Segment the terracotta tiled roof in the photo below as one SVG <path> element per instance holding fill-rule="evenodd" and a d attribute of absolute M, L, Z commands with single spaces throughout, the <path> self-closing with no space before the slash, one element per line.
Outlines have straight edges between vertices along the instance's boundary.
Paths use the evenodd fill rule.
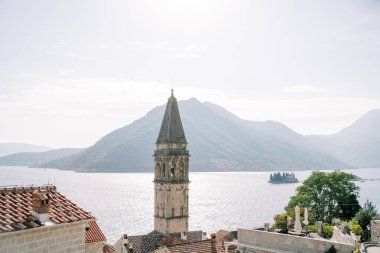
<path fill-rule="evenodd" d="M 223 231 L 225 230 L 221 230 L 216 234 L 214 244 L 211 239 L 206 240 L 188 243 L 173 245 L 167 245 L 168 250 L 172 253 L 224 253 L 224 241 L 231 241 L 234 239 L 236 239 L 233 232 Z M 233 245 L 228 247 L 228 253 L 235 253 L 236 246 Z"/>
<path fill-rule="evenodd" d="M 226 241 L 229 242 L 234 241 L 232 240 L 237 239 L 237 233 L 235 233 L 235 231 L 230 232 L 230 231 L 223 230 L 219 230 L 216 234 L 216 248 L 218 253 L 222 253 L 225 252 L 224 242 Z M 236 248 L 238 248 L 234 245 L 230 245 L 228 248 L 228 252 L 230 253 L 234 253 Z"/>
<path fill-rule="evenodd" d="M 106 238 L 101 230 L 97 224 L 96 221 L 90 221 L 89 224 L 89 229 L 86 231 L 85 240 L 86 243 L 104 241 L 106 241 Z"/>
<path fill-rule="evenodd" d="M 103 249 L 103 253 L 115 253 L 115 248 L 112 246 L 108 244 L 104 244 Z"/>
<path fill-rule="evenodd" d="M 130 236 L 127 237 L 128 240 L 130 244 L 132 244 L 134 253 L 149 253 L 156 249 L 159 245 L 159 242 L 163 239 L 164 235 L 164 234 L 154 230 L 146 235 Z"/>
<path fill-rule="evenodd" d="M 210 239 L 206 240 L 190 243 L 179 245 L 169 246 L 167 247 L 171 253 L 216 253 L 216 249 L 214 245 L 214 248 Z"/>
<path fill-rule="evenodd" d="M 161 240 L 158 245 L 161 246 L 171 246 L 181 244 L 191 243 L 189 241 L 181 239 L 182 238 L 172 235 L 165 235 Z"/>
<path fill-rule="evenodd" d="M 192 242 L 197 242 L 202 240 L 202 236 L 203 232 L 200 230 L 198 231 L 191 231 L 187 232 L 187 241 Z"/>
<path fill-rule="evenodd" d="M 159 247 L 166 246 L 171 246 L 181 244 L 188 244 L 192 242 L 202 240 L 202 231 L 191 231 L 187 233 L 187 240 L 181 239 L 181 233 L 164 234 L 155 230 L 145 235 L 131 236 L 127 236 L 128 241 L 133 247 L 133 253 L 149 253 L 155 250 Z"/>
<path fill-rule="evenodd" d="M 33 209 L 32 196 L 34 191 L 42 192 L 42 191 L 47 193 L 49 197 L 49 217 L 50 221 L 56 224 L 68 223 L 81 220 L 91 220 L 95 218 L 90 213 L 85 211 L 69 200 L 64 196 L 57 192 L 55 186 L 44 186 L 40 187 L 0 187 L 0 233 L 9 232 L 17 230 L 32 228 L 43 226 L 38 220 L 37 218 L 31 215 Z"/>

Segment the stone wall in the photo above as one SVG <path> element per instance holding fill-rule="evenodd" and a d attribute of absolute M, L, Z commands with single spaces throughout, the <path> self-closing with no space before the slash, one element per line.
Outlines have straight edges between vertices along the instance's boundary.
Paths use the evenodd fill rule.
<path fill-rule="evenodd" d="M 246 248 L 250 252 L 298 252 L 323 253 L 329 249 L 333 244 L 336 249 L 338 253 L 352 253 L 355 248 L 354 245 L 339 243 L 321 239 L 316 239 L 305 237 L 294 236 L 290 235 L 256 230 L 238 229 L 238 247 L 241 249 Z"/>
<path fill-rule="evenodd" d="M 380 243 L 380 219 L 374 219 L 376 220 L 371 220 L 371 225 L 370 223 L 371 229 L 371 241 L 374 242 Z"/>
<path fill-rule="evenodd" d="M 101 241 L 99 242 L 85 243 L 85 253 L 103 253 L 103 250 L 104 242 Z"/>
<path fill-rule="evenodd" d="M 188 231 L 188 219 L 186 216 L 185 218 L 181 217 L 171 219 L 169 218 L 165 219 L 156 217 L 154 217 L 154 222 L 155 228 L 156 228 L 160 230 L 157 230 L 163 233 L 184 232 Z"/>
<path fill-rule="evenodd" d="M 174 184 L 168 183 L 163 184 L 159 183 L 155 183 L 155 208 L 154 229 L 164 233 L 183 232 L 188 231 L 188 217 L 189 213 L 188 206 L 188 183 L 178 183 Z"/>
<path fill-rule="evenodd" d="M 85 253 L 85 222 L 75 222 L 73 223 L 56 225 L 40 227 L 36 228 L 3 233 L 0 234 L 0 252 L 3 253 L 77 253 Z"/>
<path fill-rule="evenodd" d="M 123 246 L 122 244 L 123 240 L 123 236 L 117 240 L 117 242 L 113 245 L 116 253 L 123 252 L 122 248 Z"/>

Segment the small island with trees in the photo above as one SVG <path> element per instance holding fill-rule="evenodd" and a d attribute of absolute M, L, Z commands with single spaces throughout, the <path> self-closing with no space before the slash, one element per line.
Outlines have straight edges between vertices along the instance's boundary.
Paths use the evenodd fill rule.
<path fill-rule="evenodd" d="M 295 177 L 295 173 L 290 173 L 286 172 L 280 173 L 282 172 L 275 172 L 277 173 L 270 174 L 270 178 L 269 183 L 277 184 L 290 183 L 297 183 L 299 182 L 297 178 Z"/>

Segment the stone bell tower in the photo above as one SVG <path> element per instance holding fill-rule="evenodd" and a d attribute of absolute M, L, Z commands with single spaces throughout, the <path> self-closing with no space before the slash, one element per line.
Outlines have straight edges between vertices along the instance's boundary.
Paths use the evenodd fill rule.
<path fill-rule="evenodd" d="M 168 101 L 159 134 L 156 143 L 156 149 L 154 153 L 155 170 L 154 187 L 155 192 L 154 199 L 154 229 L 163 233 L 188 232 L 188 216 L 189 218 L 188 206 L 189 160 L 190 155 L 187 149 L 187 144 L 180 116 L 176 98 L 173 95 L 173 91 Z"/>

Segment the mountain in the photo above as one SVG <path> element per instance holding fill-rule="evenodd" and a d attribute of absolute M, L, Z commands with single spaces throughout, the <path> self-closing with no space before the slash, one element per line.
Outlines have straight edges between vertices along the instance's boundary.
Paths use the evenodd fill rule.
<path fill-rule="evenodd" d="M 76 154 L 83 150 L 78 148 L 65 148 L 61 149 L 57 149 L 43 152 L 25 152 L 8 155 L 9 156 L 0 157 L 0 166 L 32 166 L 38 164 L 45 163 L 52 160 L 58 159 Z"/>
<path fill-rule="evenodd" d="M 346 163 L 356 167 L 365 167 L 380 168 L 380 109 L 375 110 L 371 110 L 360 118 L 358 120 L 348 127 L 335 134 L 322 136 L 320 135 L 309 136 L 308 138 L 312 143 L 320 148 L 320 149 L 333 155 Z"/>
<path fill-rule="evenodd" d="M 348 168 L 349 166 L 341 162 L 330 155 L 320 151 L 303 136 L 298 134 L 280 123 L 272 121 L 260 122 L 243 120 L 219 106 L 206 102 L 202 103 L 193 98 L 178 103 L 191 157 L 190 162 L 191 171 L 239 171 L 293 169 L 328 169 Z M 153 152 L 166 105 L 162 105 L 153 109 L 143 117 L 126 126 L 112 132 L 102 138 L 92 146 L 77 154 L 69 157 L 48 162 L 40 166 L 91 172 L 96 171 L 111 172 L 152 171 L 153 167 Z"/>
<path fill-rule="evenodd" d="M 0 157 L 5 156 L 12 154 L 23 152 L 42 152 L 50 150 L 54 149 L 53 148 L 42 146 L 30 144 L 18 143 L 0 143 Z"/>

